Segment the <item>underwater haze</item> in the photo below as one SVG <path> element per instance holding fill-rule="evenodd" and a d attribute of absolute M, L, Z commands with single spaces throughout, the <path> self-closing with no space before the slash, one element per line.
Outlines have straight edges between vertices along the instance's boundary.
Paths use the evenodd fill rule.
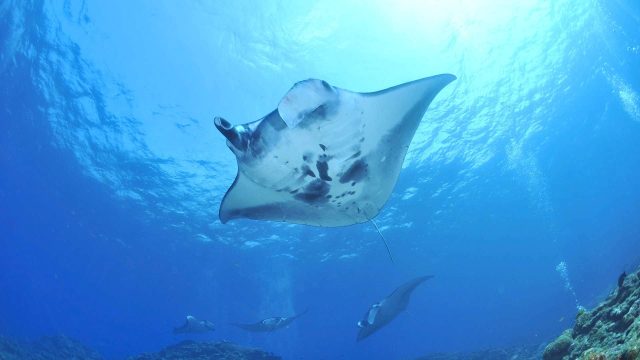
<path fill-rule="evenodd" d="M 0 0 L 0 335 L 23 339 L 55 334 L 72 336 L 112 360 L 159 349 L 183 340 L 224 340 L 269 351 L 288 359 L 409 359 L 427 354 L 546 343 L 571 326 L 579 306 L 592 307 L 612 289 L 619 274 L 640 265 L 640 2 L 633 0 L 476 0 L 160 1 Z M 271 112 L 294 83 L 311 77 L 356 92 L 371 92 L 443 72 L 458 76 L 434 99 L 413 138 L 393 193 L 375 220 L 386 239 L 396 263 L 392 263 L 372 223 L 328 228 L 239 219 L 222 225 L 217 215 L 221 200 L 237 174 L 236 159 L 212 121 L 218 115 L 237 125 L 256 120 Z M 356 343 L 359 321 L 368 308 L 405 282 L 422 275 L 435 276 L 416 288 L 406 311 L 372 336 Z M 299 313 L 309 311 L 286 328 L 272 333 L 250 333 L 228 325 Z M 186 314 L 214 322 L 216 331 L 197 335 L 173 335 L 172 330 L 183 323 Z"/>

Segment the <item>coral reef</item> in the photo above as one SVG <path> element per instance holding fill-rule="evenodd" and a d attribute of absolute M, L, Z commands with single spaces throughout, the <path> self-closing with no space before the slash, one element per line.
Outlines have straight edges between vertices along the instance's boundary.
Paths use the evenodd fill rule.
<path fill-rule="evenodd" d="M 0 336 L 0 360 L 103 360 L 102 356 L 78 342 L 65 336 L 54 336 L 52 337 L 44 337 L 34 342 L 20 342 L 6 338 Z M 235 360 L 278 360 L 282 358 L 257 349 L 245 348 L 226 342 L 213 343 L 207 342 L 198 343 L 191 341 L 185 341 L 169 347 L 157 353 L 140 355 L 128 358 L 131 360 L 203 360 L 208 359 Z"/>
<path fill-rule="evenodd" d="M 228 342 L 220 342 L 216 343 L 208 342 L 201 342 L 185 341 L 178 344 L 166 348 L 158 353 L 150 354 L 144 354 L 129 358 L 129 360 L 177 360 L 182 359 L 205 360 L 210 359 L 233 360 L 280 360 L 281 358 L 272 354 L 256 349 L 244 348 Z"/>
<path fill-rule="evenodd" d="M 543 360 L 566 360 L 570 359 L 593 360 L 635 360 L 640 359 L 640 271 L 628 275 L 624 274 L 620 276 L 617 287 L 601 304 L 591 311 L 579 311 L 573 328 L 566 331 L 554 341 L 547 345 L 543 354 Z"/>
<path fill-rule="evenodd" d="M 515 347 L 500 349 L 494 349 L 463 353 L 437 353 L 417 358 L 416 360 L 509 360 L 513 359 L 522 360 L 537 360 L 541 358 L 542 349 L 541 346 L 523 346 L 521 347 Z"/>
<path fill-rule="evenodd" d="M 80 360 L 103 360 L 99 354 L 76 341 L 64 336 L 54 336 L 50 337 L 44 337 L 36 341 L 25 343 L 14 341 L 0 336 L 0 360 L 57 360 L 61 359 Z"/>

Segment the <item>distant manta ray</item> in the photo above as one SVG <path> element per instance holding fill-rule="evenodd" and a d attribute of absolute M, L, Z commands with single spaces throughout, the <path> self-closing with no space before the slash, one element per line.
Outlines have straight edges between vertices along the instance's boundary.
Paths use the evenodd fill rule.
<path fill-rule="evenodd" d="M 388 296 L 379 302 L 372 305 L 366 313 L 363 319 L 357 323 L 359 330 L 357 337 L 357 341 L 361 341 L 388 324 L 403 311 L 405 310 L 409 302 L 412 293 L 418 285 L 434 276 L 429 275 L 416 278 L 402 285 L 396 289 Z"/>
<path fill-rule="evenodd" d="M 215 327 L 213 323 L 207 320 L 199 320 L 191 315 L 187 315 L 184 323 L 181 327 L 174 328 L 173 332 L 174 334 L 197 333 L 204 333 L 215 330 Z"/>
<path fill-rule="evenodd" d="M 238 174 L 223 199 L 218 213 L 223 224 L 232 219 L 242 218 L 276 221 L 325 227 L 344 226 L 369 221 L 377 215 L 390 196 L 398 177 L 409 145 L 422 118 L 431 102 L 442 89 L 456 78 L 448 73 L 410 82 L 373 93 L 358 93 L 335 87 L 322 80 L 312 79 L 298 82 L 284 96 L 275 110 L 257 121 L 234 126 L 220 116 L 215 118 L 215 126 L 226 137 L 228 146 L 237 158 Z"/>
<path fill-rule="evenodd" d="M 240 323 L 232 323 L 231 325 L 238 327 L 247 331 L 254 332 L 271 332 L 282 328 L 287 326 L 296 319 L 307 313 L 307 310 L 306 310 L 298 314 L 290 317 L 273 317 L 265 319 L 255 323 L 244 324 Z"/>

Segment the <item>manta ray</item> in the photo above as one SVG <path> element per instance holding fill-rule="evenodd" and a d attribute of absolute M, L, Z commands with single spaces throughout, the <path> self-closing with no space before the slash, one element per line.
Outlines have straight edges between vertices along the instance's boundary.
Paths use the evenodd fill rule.
<path fill-rule="evenodd" d="M 344 226 L 369 221 L 376 216 L 389 198 L 397 180 L 408 148 L 418 126 L 428 107 L 437 94 L 457 77 L 449 74 L 442 74 L 406 83 L 373 93 L 358 93 L 333 86 L 322 80 L 311 79 L 298 82 L 284 96 L 275 110 L 259 120 L 234 126 L 222 117 L 215 117 L 215 127 L 227 138 L 227 145 L 236 156 L 238 168 L 237 176 L 223 198 L 219 212 L 222 223 L 239 218 L 276 221 L 325 227 Z"/>
<path fill-rule="evenodd" d="M 255 323 L 244 324 L 238 323 L 233 323 L 231 324 L 247 331 L 254 332 L 271 332 L 282 328 L 287 326 L 296 319 L 300 317 L 308 311 L 306 310 L 302 312 L 293 316 L 287 317 L 273 317 L 265 319 Z"/>
<path fill-rule="evenodd" d="M 174 328 L 173 332 L 174 334 L 193 333 L 203 333 L 215 330 L 215 326 L 212 322 L 205 320 L 199 320 L 189 314 L 186 318 L 185 322 L 181 327 Z"/>
<path fill-rule="evenodd" d="M 357 337 L 357 342 L 369 336 L 392 321 L 397 315 L 406 309 L 412 293 L 416 287 L 428 279 L 434 277 L 430 275 L 416 278 L 402 285 L 395 290 L 388 296 L 380 302 L 373 304 L 365 314 L 364 318 L 358 322 L 359 331 Z"/>

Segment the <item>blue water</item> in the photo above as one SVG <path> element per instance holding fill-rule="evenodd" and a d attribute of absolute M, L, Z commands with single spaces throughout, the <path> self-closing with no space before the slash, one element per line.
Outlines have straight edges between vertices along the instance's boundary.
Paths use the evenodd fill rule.
<path fill-rule="evenodd" d="M 227 340 L 272 351 L 289 359 L 405 359 L 436 351 L 463 351 L 548 341 L 572 325 L 577 306 L 592 307 L 611 290 L 619 273 L 640 264 L 640 3 L 633 0 L 539 1 L 259 1 L 57 1 L 1 0 L 0 5 L 0 335 L 25 338 L 61 333 L 77 338 L 112 359 L 161 348 L 184 339 Z M 242 220 L 223 225 L 217 218 L 218 205 L 236 173 L 236 161 L 212 123 L 217 114 L 234 123 L 250 122 L 270 112 L 294 82 L 316 77 L 353 91 L 373 91 L 438 73 L 453 73 L 459 78 L 435 99 L 414 138 L 393 195 L 376 220 L 388 240 L 397 264 L 391 264 L 381 241 L 370 224 L 328 229 Z M 436 276 L 416 290 L 407 311 L 370 338 L 356 344 L 357 323 L 367 308 L 407 280 L 426 273 Z M 251 335 L 225 324 L 293 314 L 307 308 L 308 314 L 276 333 Z M 218 330 L 203 336 L 174 336 L 170 331 L 189 314 L 215 322 Z"/>

